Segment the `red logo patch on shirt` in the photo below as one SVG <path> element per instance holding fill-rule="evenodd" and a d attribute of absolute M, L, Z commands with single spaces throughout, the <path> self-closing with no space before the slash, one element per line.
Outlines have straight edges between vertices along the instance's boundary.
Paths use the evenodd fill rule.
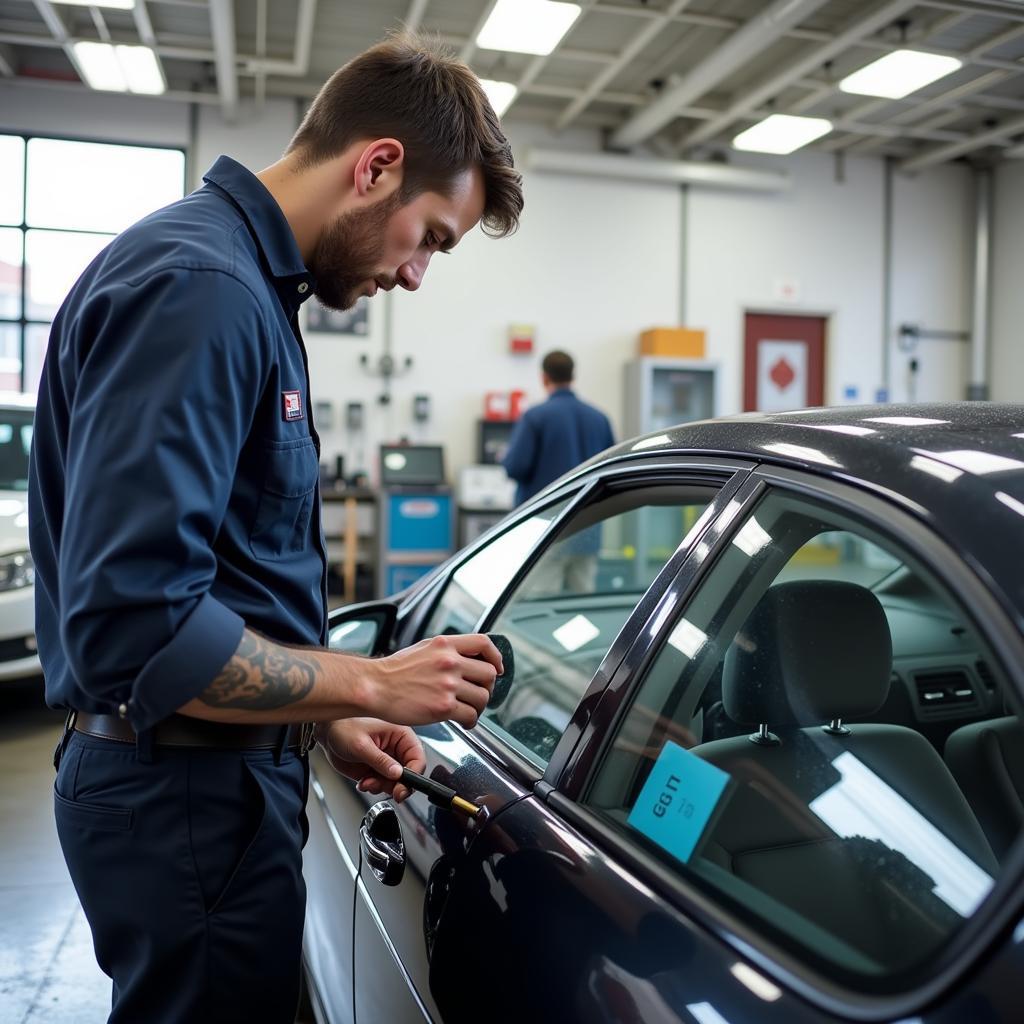
<path fill-rule="evenodd" d="M 282 397 L 283 419 L 289 421 L 300 420 L 304 418 L 301 399 L 301 393 L 297 390 L 282 392 Z"/>

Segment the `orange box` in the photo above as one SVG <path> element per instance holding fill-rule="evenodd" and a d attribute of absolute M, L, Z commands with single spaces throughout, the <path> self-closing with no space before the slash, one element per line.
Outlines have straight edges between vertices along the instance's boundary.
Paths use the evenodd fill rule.
<path fill-rule="evenodd" d="M 657 327 L 642 332 L 639 337 L 639 355 L 674 357 L 703 358 L 705 354 L 705 346 L 706 332 L 702 329 L 675 327 Z"/>

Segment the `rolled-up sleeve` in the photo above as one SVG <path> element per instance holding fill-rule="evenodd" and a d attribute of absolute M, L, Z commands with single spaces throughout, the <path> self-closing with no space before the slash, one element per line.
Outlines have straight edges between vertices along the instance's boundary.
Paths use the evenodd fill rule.
<path fill-rule="evenodd" d="M 209 593 L 218 567 L 213 547 L 227 508 L 242 447 L 251 430 L 268 365 L 267 335 L 257 300 L 243 283 L 222 271 L 170 268 L 102 290 L 80 311 L 72 328 L 76 340 L 63 357 L 76 361 L 65 471 L 65 514 L 60 552 L 61 638 L 68 664 L 80 687 L 96 700 L 128 705 L 128 719 L 137 730 L 147 728 L 201 693 L 235 653 L 245 624 L 240 617 Z"/>

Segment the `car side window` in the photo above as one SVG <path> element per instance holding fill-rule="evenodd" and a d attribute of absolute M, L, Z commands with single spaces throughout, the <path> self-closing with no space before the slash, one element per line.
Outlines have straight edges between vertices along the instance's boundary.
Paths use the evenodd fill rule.
<path fill-rule="evenodd" d="M 983 904 L 1018 831 L 984 784 L 983 731 L 999 728 L 1009 746 L 1023 738 L 1016 717 L 1004 712 L 999 669 L 957 598 L 898 544 L 846 514 L 782 492 L 768 495 L 746 518 L 667 634 L 585 793 L 584 802 L 634 843 L 783 946 L 796 947 L 802 959 L 850 984 L 863 986 L 865 976 L 895 977 L 925 964 Z"/>
<path fill-rule="evenodd" d="M 563 528 L 505 604 L 490 630 L 507 636 L 515 655 L 515 675 L 506 697 L 496 707 L 493 702 L 481 719 L 481 726 L 495 732 L 538 766 L 545 766 L 595 672 L 619 630 L 669 558 L 686 539 L 715 493 L 710 487 L 654 486 L 611 495 L 579 510 Z"/>
<path fill-rule="evenodd" d="M 423 631 L 423 635 L 428 637 L 444 634 L 459 634 L 473 632 L 485 611 L 495 603 L 541 538 L 568 503 L 566 499 L 538 511 L 501 534 L 461 564 L 453 573 Z"/>

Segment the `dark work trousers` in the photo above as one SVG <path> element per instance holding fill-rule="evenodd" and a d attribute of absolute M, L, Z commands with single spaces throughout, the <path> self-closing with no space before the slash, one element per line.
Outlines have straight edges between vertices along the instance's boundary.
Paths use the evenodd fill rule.
<path fill-rule="evenodd" d="M 113 980 L 111 1024 L 293 1024 L 298 1000 L 305 889 L 301 871 L 301 849 L 306 837 L 305 801 L 309 762 L 290 751 L 283 752 L 277 765 L 272 750 L 235 751 L 155 747 L 150 758 L 139 759 L 135 745 L 72 733 L 60 763 L 55 786 L 55 816 L 62 849 L 92 932 L 97 962 Z"/>

